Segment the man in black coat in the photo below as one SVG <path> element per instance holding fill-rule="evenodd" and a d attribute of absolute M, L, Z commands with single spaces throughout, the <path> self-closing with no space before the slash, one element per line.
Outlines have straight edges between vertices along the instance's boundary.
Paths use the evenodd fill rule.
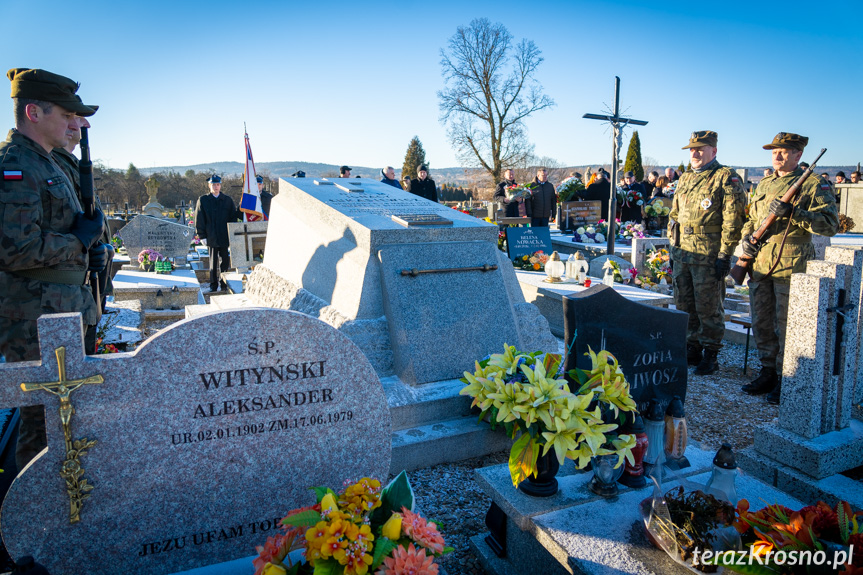
<path fill-rule="evenodd" d="M 641 194 L 642 200 L 641 206 L 636 201 L 622 202 L 618 206 L 621 222 L 632 221 L 640 223 L 642 219 L 642 207 L 647 198 L 645 190 L 643 185 L 637 181 L 632 171 L 625 171 L 621 188 L 625 192 L 633 192 Z"/>
<path fill-rule="evenodd" d="M 264 217 L 267 221 L 269 218 L 269 212 L 272 199 L 274 195 L 263 189 L 264 178 L 259 175 L 256 178 L 258 189 L 259 195 L 261 199 L 262 210 L 264 214 Z"/>
<path fill-rule="evenodd" d="M 428 178 L 428 167 L 422 164 L 417 170 L 418 179 L 411 179 L 410 185 L 407 191 L 411 193 L 425 198 L 434 202 L 438 202 L 438 198 L 435 183 L 432 179 Z"/>
<path fill-rule="evenodd" d="M 547 169 L 541 166 L 537 171 L 537 175 L 533 183 L 531 184 L 532 196 L 526 200 L 526 210 L 531 218 L 531 227 L 548 227 L 549 221 L 554 219 L 556 212 L 557 198 L 554 186 L 547 179 Z"/>
<path fill-rule="evenodd" d="M 215 292 L 219 290 L 221 272 L 227 271 L 230 265 L 229 248 L 229 240 L 227 224 L 238 220 L 238 211 L 234 202 L 229 196 L 220 193 L 221 187 L 221 178 L 216 174 L 207 179 L 210 193 L 199 197 L 196 206 L 194 217 L 197 235 L 209 249 L 210 267 L 210 292 Z"/>

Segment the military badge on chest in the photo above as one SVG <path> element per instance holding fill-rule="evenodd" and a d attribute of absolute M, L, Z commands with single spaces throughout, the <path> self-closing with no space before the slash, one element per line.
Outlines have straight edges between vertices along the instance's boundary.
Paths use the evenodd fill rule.
<path fill-rule="evenodd" d="M 701 201 L 700 205 L 702 209 L 706 210 L 710 208 L 712 206 L 712 202 L 710 198 L 706 198 Z"/>

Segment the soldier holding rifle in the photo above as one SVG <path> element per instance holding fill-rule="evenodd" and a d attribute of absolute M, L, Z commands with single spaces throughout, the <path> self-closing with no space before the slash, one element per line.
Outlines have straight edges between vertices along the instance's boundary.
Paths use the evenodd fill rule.
<path fill-rule="evenodd" d="M 748 266 L 753 333 L 762 363 L 760 375 L 741 390 L 752 395 L 768 394 L 768 402 L 777 404 L 780 398 L 782 365 L 791 273 L 805 273 L 807 261 L 815 257 L 815 250 L 811 240 L 812 233 L 831 237 L 838 232 L 838 211 L 830 185 L 817 177 L 808 177 L 817 160 L 805 171 L 798 165 L 809 138 L 797 134 L 781 132 L 764 149 L 772 150 L 772 164 L 775 172 L 761 180 L 752 198 L 749 217 L 743 228 L 743 255 L 732 275 L 740 284 Z"/>

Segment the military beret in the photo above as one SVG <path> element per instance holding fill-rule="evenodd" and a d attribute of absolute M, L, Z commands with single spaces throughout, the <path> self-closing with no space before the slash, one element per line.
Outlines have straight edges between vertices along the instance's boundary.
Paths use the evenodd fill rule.
<path fill-rule="evenodd" d="M 263 176 L 259 175 L 257 175 L 256 178 L 257 183 L 263 183 L 264 179 Z"/>
<path fill-rule="evenodd" d="M 698 131 L 691 134 L 688 145 L 682 147 L 682 149 L 688 149 L 706 146 L 717 147 L 718 135 L 715 131 L 706 130 L 704 131 Z"/>
<path fill-rule="evenodd" d="M 777 148 L 789 148 L 803 151 L 810 138 L 792 133 L 781 132 L 776 135 L 771 143 L 763 146 L 763 149 L 770 150 Z"/>
<path fill-rule="evenodd" d="M 11 82 L 11 97 L 43 101 L 59 105 L 71 112 L 84 116 L 92 115 L 96 112 L 92 107 L 86 106 L 76 94 L 79 84 L 68 78 L 40 69 L 17 68 L 8 70 L 7 77 Z"/>
<path fill-rule="evenodd" d="M 217 175 L 213 174 L 207 181 L 207 183 L 211 183 L 212 184 L 217 183 L 221 183 L 221 177 Z"/>

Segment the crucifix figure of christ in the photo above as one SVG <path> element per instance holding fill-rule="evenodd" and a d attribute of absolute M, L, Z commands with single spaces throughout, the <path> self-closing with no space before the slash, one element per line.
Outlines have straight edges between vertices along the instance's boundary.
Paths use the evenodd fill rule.
<path fill-rule="evenodd" d="M 618 178 L 618 162 L 619 150 L 622 144 L 623 128 L 628 124 L 643 126 L 649 122 L 622 117 L 619 111 L 620 78 L 615 75 L 615 91 L 613 115 L 591 114 L 584 114 L 583 118 L 610 122 L 613 130 L 613 151 L 611 167 L 610 198 L 607 219 L 609 224 L 607 236 L 607 255 L 614 255 L 614 243 L 616 235 L 616 193 Z"/>
<path fill-rule="evenodd" d="M 94 488 L 83 476 L 84 470 L 81 466 L 79 458 L 86 450 L 96 444 L 95 440 L 89 441 L 85 438 L 73 441 L 71 433 L 71 419 L 75 413 L 75 409 L 71 402 L 71 393 L 83 386 L 89 384 L 100 384 L 105 381 L 101 374 L 81 379 L 67 380 L 66 376 L 65 355 L 65 347 L 59 347 L 54 351 L 58 362 L 58 381 L 41 383 L 21 383 L 21 389 L 26 392 L 33 391 L 46 391 L 57 396 L 60 402 L 59 411 L 65 441 L 66 455 L 60 474 L 66 482 L 68 492 L 70 499 L 70 523 L 80 522 L 80 511 L 83 504 L 83 500 L 89 497 L 89 493 Z"/>

